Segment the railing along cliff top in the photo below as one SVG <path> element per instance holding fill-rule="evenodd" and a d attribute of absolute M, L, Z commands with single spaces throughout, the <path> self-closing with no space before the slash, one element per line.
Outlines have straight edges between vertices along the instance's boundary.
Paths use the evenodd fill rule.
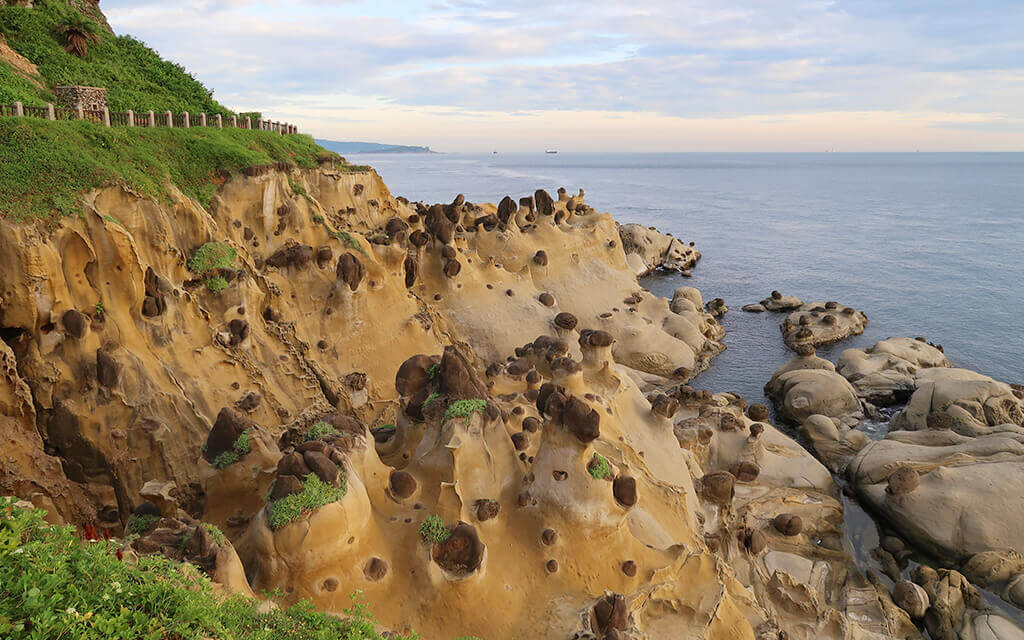
<path fill-rule="evenodd" d="M 284 134 L 294 134 L 299 132 L 297 126 L 287 123 L 234 116 L 226 118 L 219 114 L 208 115 L 204 113 L 192 114 L 185 112 L 175 114 L 170 111 L 158 112 L 151 111 L 136 113 L 131 110 L 120 112 L 112 112 L 105 108 L 97 110 L 87 110 L 80 107 L 69 109 L 56 107 L 48 102 L 45 107 L 24 106 L 20 101 L 9 105 L 0 104 L 0 117 L 30 117 L 51 120 L 85 120 L 106 126 L 189 128 L 200 127 L 233 128 L 252 130 L 259 130 Z"/>

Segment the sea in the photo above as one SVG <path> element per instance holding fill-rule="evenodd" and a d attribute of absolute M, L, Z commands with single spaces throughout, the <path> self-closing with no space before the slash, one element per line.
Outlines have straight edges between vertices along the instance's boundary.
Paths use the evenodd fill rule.
<path fill-rule="evenodd" d="M 553 195 L 562 186 L 572 194 L 583 188 L 589 205 L 623 223 L 637 222 L 694 242 L 703 256 L 688 279 L 677 273 L 655 274 L 642 282 L 652 292 L 670 298 L 676 287 L 695 286 L 706 301 L 721 296 L 730 310 L 722 319 L 727 349 L 691 384 L 717 392 L 736 391 L 750 402 L 763 402 L 763 387 L 774 371 L 794 355 L 783 344 L 779 325 L 785 315 L 744 313 L 739 307 L 764 299 L 775 289 L 808 302 L 834 300 L 866 312 L 870 322 L 864 334 L 819 349 L 819 355 L 834 361 L 845 348 L 864 347 L 892 336 L 922 337 L 943 347 L 953 363 L 1007 382 L 1024 383 L 1024 153 L 539 153 L 460 154 L 357 154 L 348 159 L 375 167 L 395 195 L 428 202 L 449 202 L 460 192 L 471 202 L 497 202 L 507 194 L 517 199 L 543 187 Z"/>

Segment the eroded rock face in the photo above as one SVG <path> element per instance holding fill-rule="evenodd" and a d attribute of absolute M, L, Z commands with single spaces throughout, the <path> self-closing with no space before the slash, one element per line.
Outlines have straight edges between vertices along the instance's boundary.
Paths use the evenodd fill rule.
<path fill-rule="evenodd" d="M 803 304 L 789 314 L 780 327 L 785 344 L 795 350 L 798 345 L 818 346 L 839 341 L 863 332 L 868 323 L 867 317 L 864 313 L 834 302 Z"/>
<path fill-rule="evenodd" d="M 675 238 L 639 224 L 620 225 L 619 232 L 623 248 L 632 267 L 638 276 L 642 276 L 658 269 L 685 272 L 693 268 L 701 257 L 700 252 L 693 247 L 692 242 L 688 245 Z"/>

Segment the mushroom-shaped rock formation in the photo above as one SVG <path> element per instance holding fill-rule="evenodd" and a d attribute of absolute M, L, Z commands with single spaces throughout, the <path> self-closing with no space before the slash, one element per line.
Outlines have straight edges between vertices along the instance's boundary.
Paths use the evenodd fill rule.
<path fill-rule="evenodd" d="M 473 526 L 464 522 L 459 522 L 446 540 L 434 544 L 431 554 L 433 561 L 451 575 L 461 577 L 468 575 L 480 568 L 484 558 L 485 548 Z"/>
<path fill-rule="evenodd" d="M 365 276 L 366 271 L 362 262 L 350 252 L 346 252 L 339 257 L 336 273 L 338 279 L 346 283 L 349 287 L 351 291 L 356 291 Z"/>

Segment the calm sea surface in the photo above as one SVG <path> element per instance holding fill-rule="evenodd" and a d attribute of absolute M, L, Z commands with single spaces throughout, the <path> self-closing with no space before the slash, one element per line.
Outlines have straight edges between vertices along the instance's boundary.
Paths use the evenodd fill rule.
<path fill-rule="evenodd" d="M 783 315 L 743 313 L 740 306 L 765 298 L 774 288 L 807 301 L 835 300 L 864 311 L 871 321 L 865 334 L 819 351 L 820 355 L 834 360 L 844 348 L 866 346 L 890 336 L 922 336 L 942 345 L 954 363 L 1009 382 L 1024 382 L 1024 153 L 924 154 L 611 154 L 361 154 L 350 159 L 375 166 L 394 194 L 428 202 L 449 202 L 459 192 L 474 202 L 496 202 L 507 193 L 517 199 L 539 188 L 585 190 L 587 203 L 623 222 L 640 222 L 694 242 L 704 255 L 689 280 L 675 274 L 650 277 L 644 285 L 667 298 L 677 286 L 699 287 L 705 300 L 722 296 L 731 310 L 723 318 L 728 349 L 692 384 L 715 391 L 736 391 L 754 403 L 774 370 L 793 355 L 783 347 L 778 327 Z"/>

